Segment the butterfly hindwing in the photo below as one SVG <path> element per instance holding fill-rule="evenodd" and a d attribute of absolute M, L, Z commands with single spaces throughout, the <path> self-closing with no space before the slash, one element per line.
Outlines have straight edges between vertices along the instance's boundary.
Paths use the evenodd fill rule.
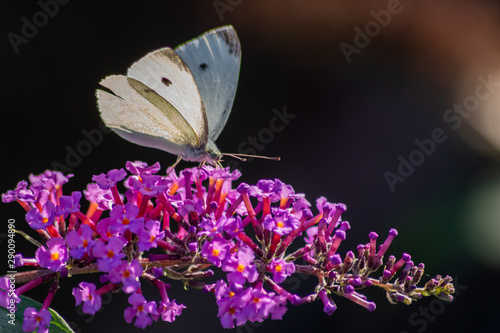
<path fill-rule="evenodd" d="M 209 138 L 213 141 L 215 141 L 224 127 L 230 114 L 238 82 L 241 58 L 241 46 L 236 32 L 232 26 L 225 26 L 210 31 L 184 44 L 178 46 L 175 51 L 183 61 L 189 68 L 194 77 L 197 86 L 205 107 L 208 123 Z"/>

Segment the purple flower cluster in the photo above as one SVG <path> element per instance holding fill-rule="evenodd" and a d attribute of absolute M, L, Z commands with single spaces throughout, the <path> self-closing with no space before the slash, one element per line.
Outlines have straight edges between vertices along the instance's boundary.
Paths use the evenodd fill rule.
<path fill-rule="evenodd" d="M 129 306 L 124 309 L 124 320 L 144 329 L 159 319 L 172 323 L 186 306 L 169 299 L 167 291 L 170 287 L 163 279 L 181 280 L 186 286 L 214 294 L 222 327 L 228 328 L 266 319 L 282 319 L 288 304 L 296 305 L 321 300 L 326 313 L 330 315 L 337 309 L 332 296 L 344 297 L 372 311 L 376 306 L 358 291 L 369 286 L 383 287 L 390 301 L 407 303 L 425 296 L 434 295 L 446 300 L 452 300 L 453 286 L 449 277 L 432 279 L 423 287 L 416 287 L 423 274 L 424 264 L 414 266 L 409 254 L 403 254 L 400 260 L 390 255 L 379 278 L 370 277 L 383 263 L 384 256 L 397 233 L 393 228 L 378 250 L 376 244 L 378 235 L 372 231 L 369 236 L 370 242 L 357 247 L 357 255 L 349 250 L 343 258 L 337 251 L 351 225 L 340 217 L 346 210 L 345 205 L 329 203 L 325 198 L 317 199 L 315 214 L 304 195 L 295 193 L 292 187 L 277 180 L 261 180 L 255 185 L 241 183 L 236 186 L 232 183 L 241 176 L 240 172 L 208 166 L 186 169 L 177 174 L 172 170 L 166 175 L 158 175 L 160 163 L 149 166 L 142 162 L 127 162 L 125 169 L 116 169 L 96 176 L 82 193 L 89 204 L 81 204 L 82 192 L 63 195 L 62 185 L 72 177 L 49 171 L 37 176 L 30 175 L 30 183 L 22 180 L 15 189 L 2 195 L 3 202 L 17 201 L 26 211 L 26 220 L 42 239 L 34 258 L 16 257 L 17 266 L 31 266 L 36 271 L 22 273 L 24 278 L 15 280 L 25 284 L 16 288 L 17 296 L 43 283 L 52 281 L 52 286 L 42 308 L 26 310 L 23 330 L 45 332 L 50 322 L 49 306 L 60 282 L 71 276 L 89 273 L 99 273 L 102 287 L 83 281 L 72 290 L 77 304 L 85 313 L 94 314 L 101 308 L 101 294 L 120 291 L 129 294 Z M 280 285 L 295 272 L 317 277 L 318 284 L 313 293 L 303 297 L 289 292 Z M 160 300 L 147 301 L 141 293 L 145 281 L 158 289 Z M 210 266 L 218 267 L 226 277 L 217 281 L 209 281 L 214 274 Z M 0 288 L 0 306 L 6 304 L 7 293 Z M 289 247 L 296 240 L 300 247 L 292 252 Z"/>

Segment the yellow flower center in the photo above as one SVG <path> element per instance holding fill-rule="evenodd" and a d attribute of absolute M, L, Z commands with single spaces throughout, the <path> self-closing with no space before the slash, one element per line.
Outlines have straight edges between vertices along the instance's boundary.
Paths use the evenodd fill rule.
<path fill-rule="evenodd" d="M 236 294 L 232 291 L 230 291 L 229 296 L 230 298 L 234 296 Z"/>
<path fill-rule="evenodd" d="M 43 223 L 46 223 L 50 220 L 46 217 L 44 217 L 42 220 Z"/>
<path fill-rule="evenodd" d="M 282 228 L 283 228 L 284 224 L 283 222 L 277 222 L 277 227 Z"/>
<path fill-rule="evenodd" d="M 276 272 L 281 272 L 282 268 L 282 266 L 281 265 L 277 265 L 275 268 Z"/>
<path fill-rule="evenodd" d="M 51 259 L 54 260 L 58 260 L 59 258 L 59 253 L 55 252 L 51 254 Z"/>
<path fill-rule="evenodd" d="M 242 272 L 244 271 L 245 267 L 244 265 L 240 264 L 239 264 L 236 269 L 237 271 L 241 273 Z"/>
<path fill-rule="evenodd" d="M 217 249 L 213 249 L 212 252 L 212 253 L 214 256 L 218 256 L 220 252 L 221 251 Z"/>
<path fill-rule="evenodd" d="M 107 252 L 107 256 L 108 258 L 112 258 L 114 256 L 114 252 L 110 250 Z"/>

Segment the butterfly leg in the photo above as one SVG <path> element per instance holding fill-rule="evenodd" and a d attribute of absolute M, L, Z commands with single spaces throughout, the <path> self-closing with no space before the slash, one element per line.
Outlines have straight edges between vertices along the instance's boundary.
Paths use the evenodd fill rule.
<path fill-rule="evenodd" d="M 171 166 L 167 168 L 167 175 L 169 175 L 171 171 L 172 172 L 182 159 L 183 158 L 179 155 L 178 154 L 176 162 Z"/>

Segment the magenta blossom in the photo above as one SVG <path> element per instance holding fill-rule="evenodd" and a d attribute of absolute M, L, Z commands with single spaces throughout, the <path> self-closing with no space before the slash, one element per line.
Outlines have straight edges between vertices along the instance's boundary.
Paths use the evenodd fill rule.
<path fill-rule="evenodd" d="M 155 321 L 159 319 L 160 318 L 164 321 L 170 322 L 174 322 L 176 318 L 176 316 L 178 316 L 182 314 L 182 310 L 186 308 L 187 307 L 182 304 L 177 304 L 174 299 L 173 302 L 169 300 L 165 302 L 161 301 L 160 300 L 157 309 L 157 314 L 152 316 Z"/>
<path fill-rule="evenodd" d="M 41 212 L 37 209 L 31 209 L 26 215 L 26 220 L 32 229 L 45 229 L 49 226 L 53 224 L 56 210 L 56 206 L 52 202 L 48 201 L 44 204 Z"/>
<path fill-rule="evenodd" d="M 144 224 L 144 218 L 137 218 L 138 213 L 139 211 L 138 207 L 128 202 L 125 206 L 119 205 L 114 206 L 110 214 L 111 219 L 110 230 L 117 230 L 120 234 L 124 234 L 127 229 L 137 234 Z"/>
<path fill-rule="evenodd" d="M 42 267 L 47 268 L 54 271 L 59 271 L 63 269 L 65 265 L 69 258 L 68 249 L 67 251 L 66 243 L 63 239 L 59 238 L 50 238 L 47 242 L 48 249 L 43 246 L 39 247 L 36 252 L 35 257 L 40 265 Z"/>
<path fill-rule="evenodd" d="M 126 177 L 127 173 L 124 169 L 114 169 L 112 170 L 111 170 L 106 174 L 103 173 L 98 175 L 94 175 L 92 178 L 93 182 L 94 181 L 104 190 L 110 189 L 112 187 L 116 185 L 116 183 L 122 180 Z"/>
<path fill-rule="evenodd" d="M 208 260 L 218 267 L 221 267 L 223 260 L 225 260 L 228 254 L 231 243 L 223 238 L 221 237 L 216 237 L 210 242 L 208 241 L 204 243 L 201 251 L 201 255 Z"/>
<path fill-rule="evenodd" d="M 292 231 L 299 228 L 300 224 L 300 220 L 294 215 L 290 214 L 289 210 L 285 210 L 278 208 L 273 207 L 272 210 L 273 214 L 267 215 L 264 220 L 264 228 L 272 231 L 281 236 L 288 234 Z"/>
<path fill-rule="evenodd" d="M 281 259 L 277 261 L 274 257 L 271 262 L 268 267 L 269 267 L 269 269 L 273 275 L 273 280 L 278 283 L 280 283 L 284 281 L 287 277 L 292 275 L 295 271 L 295 266 L 293 262 L 285 262 L 287 261 Z"/>
<path fill-rule="evenodd" d="M 252 262 L 255 257 L 254 253 L 247 245 L 241 244 L 241 245 L 235 255 L 232 256 L 225 261 L 222 266 L 222 271 L 230 272 L 227 276 L 230 283 L 244 284 L 246 280 L 251 283 L 255 282 L 259 274 L 258 273 L 256 267 Z"/>
<path fill-rule="evenodd" d="M 72 294 L 75 298 L 76 302 L 76 306 L 79 306 L 83 301 L 82 312 L 93 315 L 101 308 L 101 296 L 95 293 L 96 287 L 93 283 L 81 282 L 77 288 L 73 288 Z"/>
<path fill-rule="evenodd" d="M 109 276 L 109 280 L 114 283 L 123 283 L 122 290 L 127 293 L 131 293 L 136 292 L 140 285 L 138 278 L 142 275 L 143 269 L 141 265 L 138 260 L 134 260 L 129 263 L 123 259 L 121 264 L 110 271 Z"/>
<path fill-rule="evenodd" d="M 104 244 L 104 242 L 96 242 L 93 248 L 93 255 L 98 258 L 97 263 L 98 269 L 104 272 L 109 272 L 114 268 L 121 264 L 121 259 L 125 257 L 125 255 L 122 251 L 125 244 L 120 238 L 110 238 L 107 244 Z"/>
<path fill-rule="evenodd" d="M 65 219 L 70 214 L 79 211 L 80 207 L 80 206 L 79 202 L 82 196 L 82 193 L 78 191 L 74 191 L 71 196 L 62 196 L 59 200 L 61 205 L 57 206 L 56 215 L 64 215 Z"/>
<path fill-rule="evenodd" d="M 140 328 L 144 329 L 152 323 L 151 315 L 156 315 L 156 306 L 155 302 L 146 302 L 145 298 L 141 294 L 133 293 L 128 299 L 129 303 L 133 306 L 125 308 L 124 314 L 125 322 L 130 323 L 135 319 L 134 325 Z"/>
<path fill-rule="evenodd" d="M 93 239 L 92 230 L 88 225 L 82 224 L 78 231 L 74 230 L 70 231 L 66 236 L 66 240 L 67 244 L 70 249 L 70 255 L 77 259 L 82 259 L 84 256 L 89 254 L 95 242 Z"/>
<path fill-rule="evenodd" d="M 23 332 L 32 332 L 37 331 L 37 333 L 45 333 L 49 332 L 48 328 L 49 328 L 51 320 L 51 315 L 48 310 L 44 310 L 38 311 L 33 307 L 29 307 L 24 310 Z"/>
<path fill-rule="evenodd" d="M 165 232 L 163 231 L 160 232 L 160 222 L 155 220 L 150 220 L 145 223 L 144 228 L 141 228 L 138 232 L 139 241 L 138 243 L 140 251 L 146 251 L 157 247 L 157 239 L 163 239 Z"/>

